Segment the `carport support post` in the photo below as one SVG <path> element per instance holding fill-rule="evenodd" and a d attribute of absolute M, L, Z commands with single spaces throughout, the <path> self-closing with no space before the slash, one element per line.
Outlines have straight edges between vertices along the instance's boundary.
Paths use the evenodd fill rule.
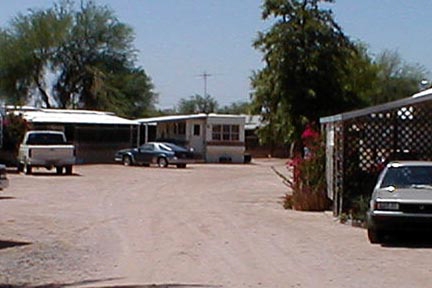
<path fill-rule="evenodd" d="M 137 139 L 136 146 L 139 147 L 140 145 L 141 129 L 141 124 L 138 124 L 137 127 Z"/>

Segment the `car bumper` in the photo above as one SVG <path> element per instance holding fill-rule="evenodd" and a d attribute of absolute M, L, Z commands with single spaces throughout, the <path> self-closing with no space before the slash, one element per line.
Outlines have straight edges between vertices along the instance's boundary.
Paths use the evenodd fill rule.
<path fill-rule="evenodd" d="M 371 212 L 368 212 L 367 216 L 368 224 L 368 228 L 377 230 L 392 231 L 406 231 L 427 230 L 432 231 L 432 214 L 405 213 L 400 212 L 384 211 L 375 211 Z"/>
<path fill-rule="evenodd" d="M 27 160 L 27 164 L 30 165 L 37 167 L 45 167 L 60 166 L 75 165 L 76 161 L 75 157 L 70 159 L 53 159 L 45 160 L 33 159 L 29 159 Z"/>
<path fill-rule="evenodd" d="M 168 160 L 169 164 L 174 164 L 172 165 L 181 164 L 188 164 L 195 163 L 194 159 L 186 158 L 179 158 L 175 157 L 173 158 L 169 158 Z"/>

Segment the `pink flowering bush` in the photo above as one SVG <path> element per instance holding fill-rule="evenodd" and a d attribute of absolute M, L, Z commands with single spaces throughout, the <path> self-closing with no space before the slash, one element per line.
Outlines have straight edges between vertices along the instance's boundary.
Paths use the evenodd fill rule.
<path fill-rule="evenodd" d="M 325 151 L 321 135 L 309 125 L 302 135 L 302 141 L 305 148 L 304 155 L 297 155 L 287 163 L 287 167 L 292 173 L 292 180 L 288 182 L 293 194 L 286 194 L 284 201 L 284 207 L 305 211 L 322 211 L 329 208 L 329 200 L 326 193 L 325 168 Z"/>

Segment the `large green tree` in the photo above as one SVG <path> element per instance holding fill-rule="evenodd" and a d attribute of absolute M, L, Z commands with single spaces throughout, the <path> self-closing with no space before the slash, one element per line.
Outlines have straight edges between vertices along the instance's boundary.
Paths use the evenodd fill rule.
<path fill-rule="evenodd" d="M 40 103 L 43 107 L 78 108 L 112 110 L 124 116 L 142 116 L 153 110 L 157 96 L 153 91 L 151 80 L 142 68 L 135 66 L 136 51 L 133 45 L 134 35 L 132 29 L 127 25 L 119 21 L 112 10 L 105 6 L 98 6 L 92 1 L 81 1 L 79 7 L 72 1 L 65 0 L 46 10 L 34 10 L 26 15 L 17 15 L 8 27 L 0 32 L 0 67 L 3 78 L 0 82 L 0 90 L 14 103 L 22 104 L 26 102 Z"/>
<path fill-rule="evenodd" d="M 13 19 L 9 27 L 0 31 L 0 88 L 2 92 L 2 96 L 12 103 L 21 105 L 28 101 L 31 95 L 39 95 L 37 99 L 33 99 L 34 102 L 40 98 L 45 104 L 46 107 L 50 107 L 49 96 L 47 91 L 46 76 L 53 70 L 52 62 L 52 58 L 55 54 L 57 49 L 65 39 L 67 28 L 70 24 L 69 18 L 57 7 L 44 10 L 30 10 L 28 15 L 20 14 Z"/>
<path fill-rule="evenodd" d="M 250 114 L 250 108 L 251 104 L 249 102 L 241 101 L 236 101 L 238 102 L 234 102 L 228 105 L 223 106 L 222 108 L 218 109 L 217 113 L 230 114 Z"/>
<path fill-rule="evenodd" d="M 405 62 L 397 51 L 389 50 L 384 50 L 375 57 L 374 62 L 377 68 L 377 83 L 376 92 L 370 99 L 371 104 L 378 104 L 387 102 L 410 96 L 411 95 L 417 92 L 422 88 L 421 85 L 422 80 L 428 79 L 428 71 L 422 66 L 418 64 L 412 64 Z"/>
<path fill-rule="evenodd" d="M 212 113 L 217 112 L 218 106 L 217 100 L 216 100 L 208 94 L 204 97 L 198 94 L 195 95 L 188 98 L 190 99 L 181 98 L 177 108 L 177 112 L 181 114 L 207 113 Z"/>
<path fill-rule="evenodd" d="M 319 5 L 324 2 L 332 3 L 334 0 L 265 0 L 262 6 L 262 18 L 272 23 L 272 27 L 264 32 L 260 32 L 254 43 L 254 47 L 263 53 L 264 68 L 254 73 L 251 80 L 254 91 L 251 96 L 256 113 L 260 111 L 269 124 L 270 130 L 266 135 L 268 142 L 277 140 L 287 142 L 293 139 L 298 139 L 304 126 L 305 122 L 316 121 L 320 116 L 329 115 L 362 105 L 362 98 L 355 93 L 353 85 L 348 85 L 353 73 L 353 61 L 359 57 L 357 48 L 342 31 L 333 18 L 331 10 L 323 8 Z"/>

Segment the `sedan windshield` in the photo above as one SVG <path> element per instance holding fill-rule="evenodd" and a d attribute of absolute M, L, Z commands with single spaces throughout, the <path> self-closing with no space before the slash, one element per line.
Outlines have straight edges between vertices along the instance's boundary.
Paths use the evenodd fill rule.
<path fill-rule="evenodd" d="M 398 167 L 389 167 L 385 174 L 380 187 L 383 188 L 391 186 L 398 188 L 407 188 L 411 187 L 416 188 L 432 188 L 432 166 L 402 166 Z"/>
<path fill-rule="evenodd" d="M 160 146 L 169 151 L 186 151 L 188 150 L 183 147 L 170 143 L 161 143 Z"/>

